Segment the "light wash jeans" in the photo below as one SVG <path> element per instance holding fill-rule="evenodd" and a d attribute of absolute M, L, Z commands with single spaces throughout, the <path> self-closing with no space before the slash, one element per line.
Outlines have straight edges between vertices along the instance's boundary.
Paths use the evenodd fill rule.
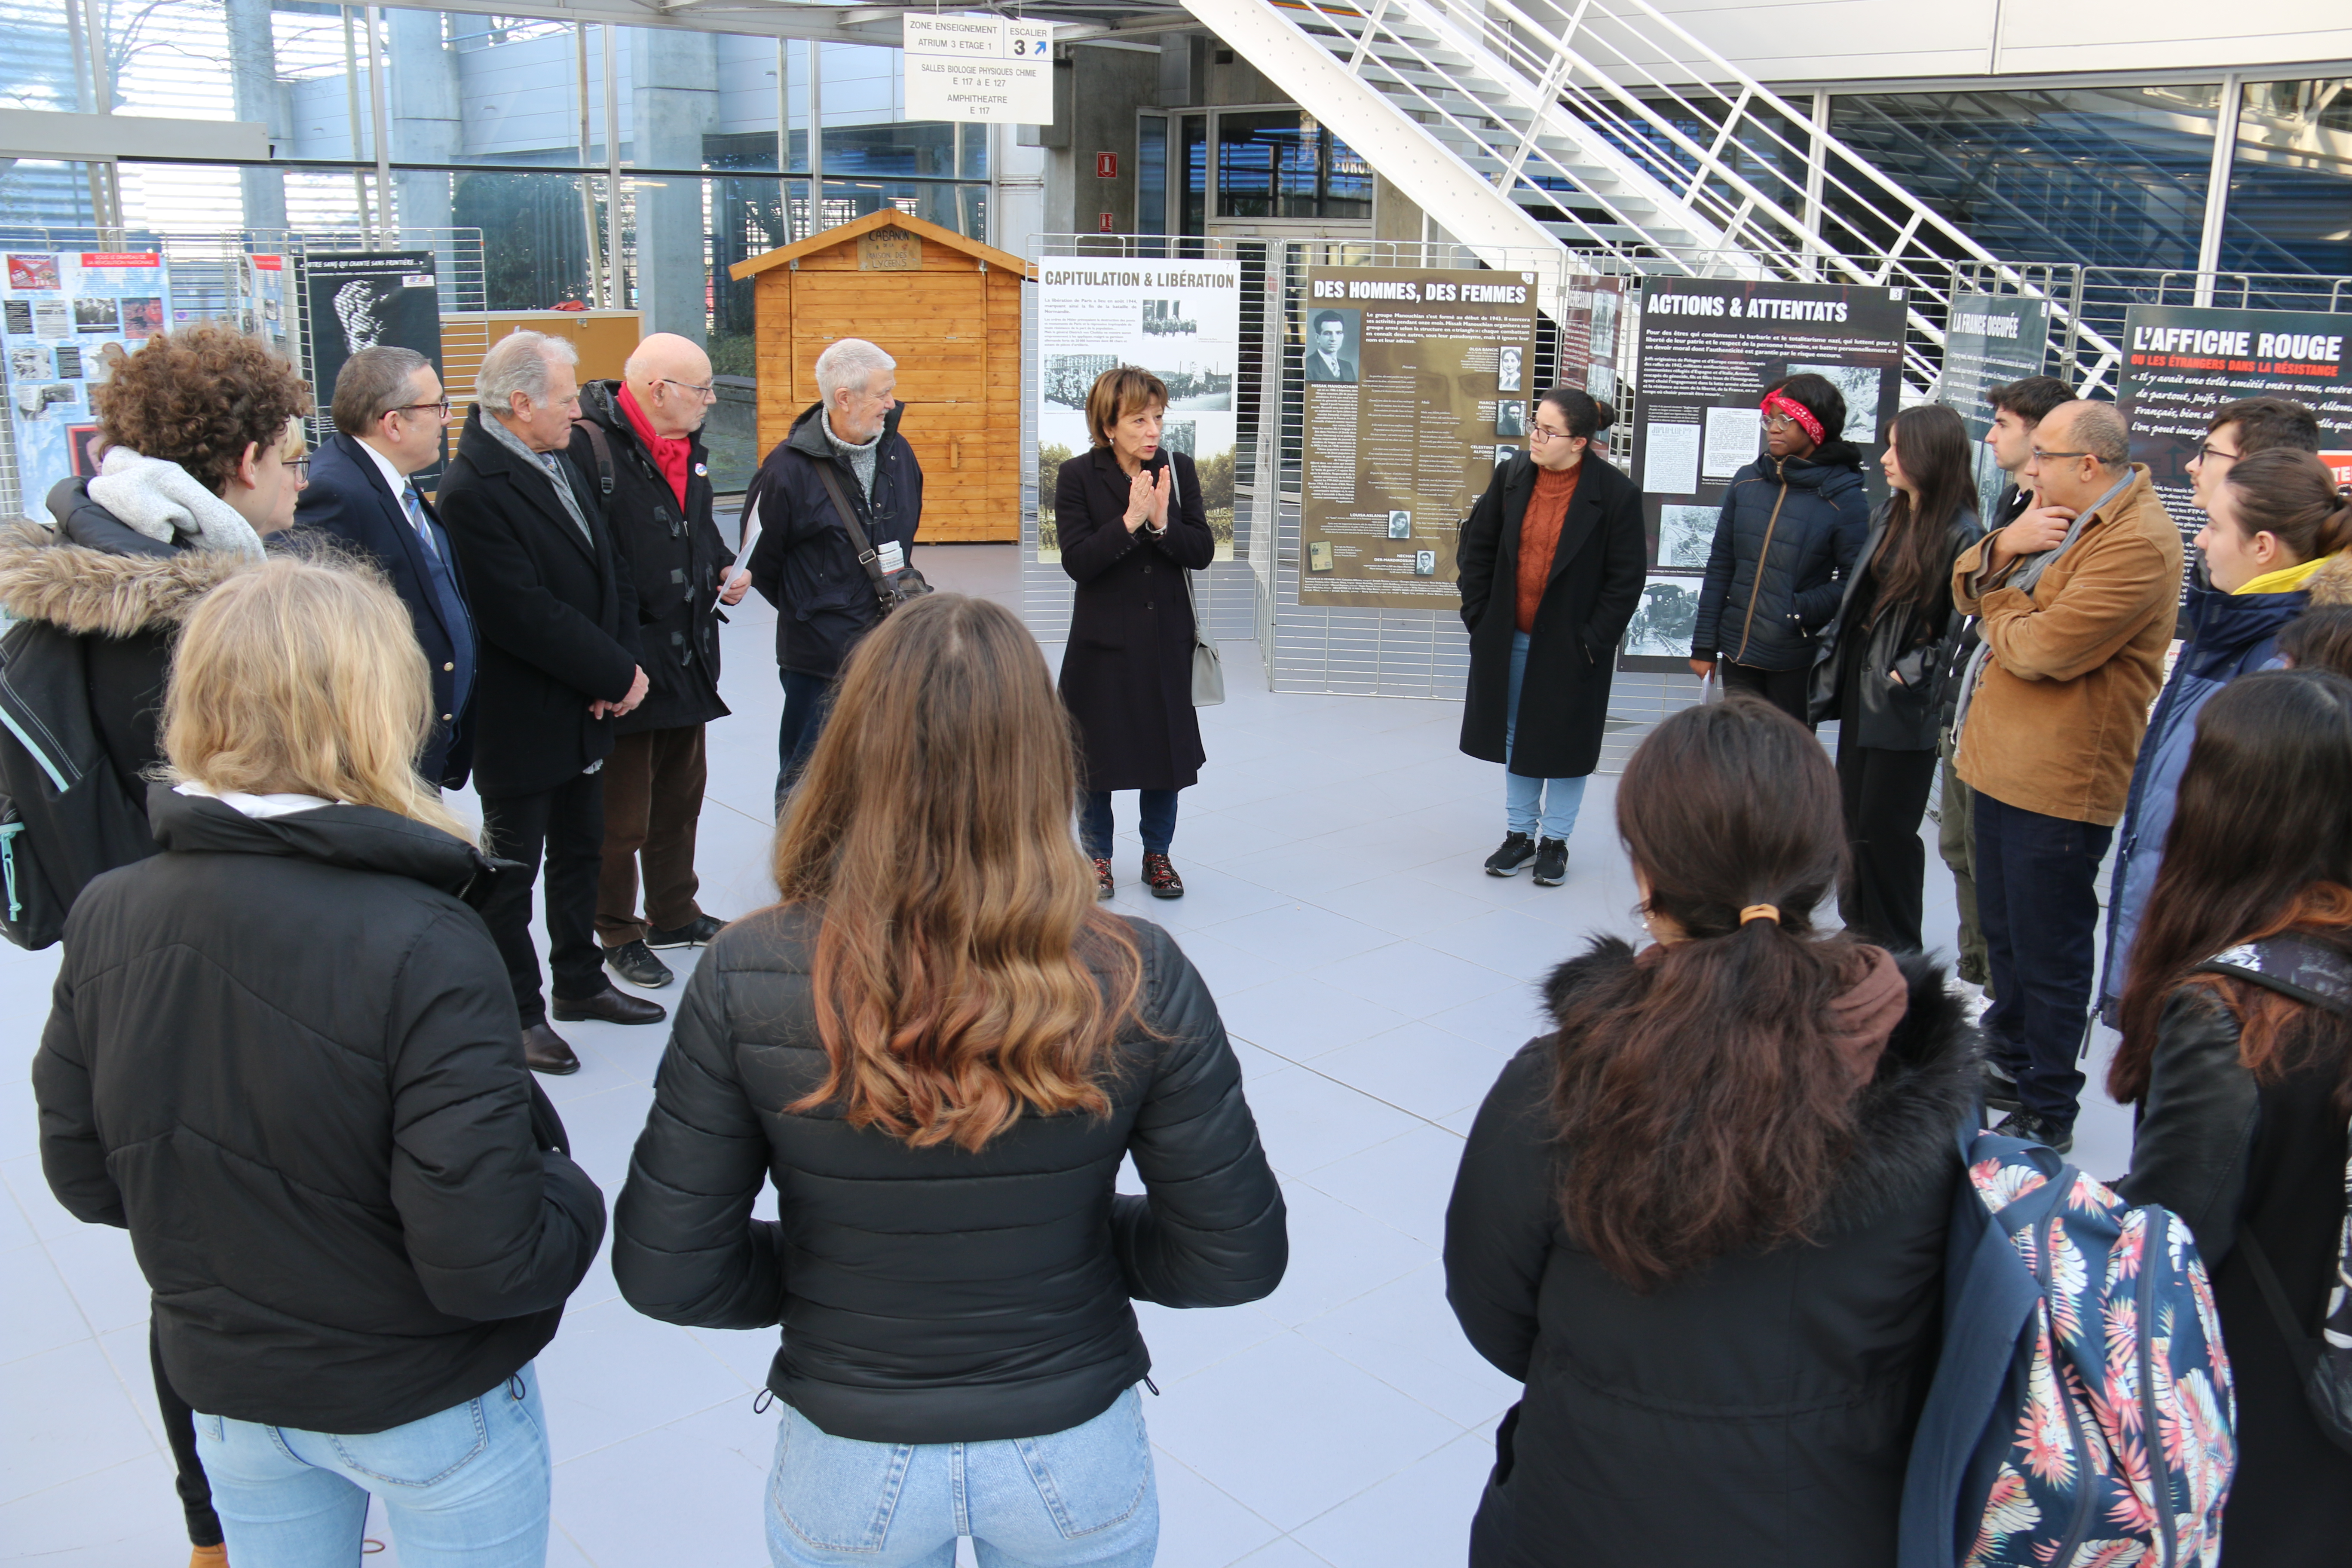
<path fill-rule="evenodd" d="M 1514 630 L 1507 700 L 1506 757 L 1507 764 L 1507 831 L 1566 842 L 1577 821 L 1587 782 L 1584 777 L 1545 779 L 1523 776 L 1507 771 L 1530 641 L 1530 635 Z"/>
<path fill-rule="evenodd" d="M 386 1431 L 363 1435 L 335 1435 L 268 1426 L 199 1413 L 194 1417 L 199 1451 L 236 1568 L 357 1568 L 371 1493 L 383 1500 L 402 1568 L 543 1568 L 548 1545 L 551 1468 L 534 1364 L 511 1378 L 472 1400 Z"/>
<path fill-rule="evenodd" d="M 1159 1513 L 1151 1458 L 1138 1392 L 1131 1387 L 1100 1416 L 1059 1433 L 1022 1439 L 914 1445 L 871 1442 L 829 1436 L 788 1406 L 782 1417 L 769 1491 L 767 1535 L 775 1568 L 953 1568 L 958 1535 L 971 1536 L 979 1568 L 1150 1568 L 1156 1555 Z"/>

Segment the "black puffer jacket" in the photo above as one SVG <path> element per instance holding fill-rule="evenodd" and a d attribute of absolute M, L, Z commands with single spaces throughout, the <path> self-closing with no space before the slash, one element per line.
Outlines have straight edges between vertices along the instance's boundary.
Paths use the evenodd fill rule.
<path fill-rule="evenodd" d="M 1895 1561 L 1897 1513 L 1912 1431 L 1933 1373 L 1948 1218 L 1959 1168 L 1951 1136 L 1976 1096 L 1976 1040 L 1937 969 L 1915 955 L 1900 958 L 1911 1000 L 1859 1102 L 1859 1144 L 1815 1226 L 1815 1241 L 1724 1258 L 1644 1297 L 1623 1286 L 1566 1233 L 1556 1198 L 1556 1145 L 1548 1110 L 1558 1037 L 1530 1041 L 1505 1068 L 1472 1127 L 1447 1215 L 1448 1297 L 1472 1345 L 1526 1390 L 1496 1430 L 1496 1461 L 1472 1531 L 1474 1568 L 1627 1568 L 1738 1563 L 1746 1568 L 1885 1568 Z M 1555 1016 L 1580 989 L 1636 963 L 1624 942 L 1608 939 L 1554 972 L 1548 987 Z"/>
<path fill-rule="evenodd" d="M 1937 748 L 1953 644 L 1960 633 L 1951 597 L 1952 563 L 1981 537 L 1981 528 L 1972 506 L 1957 513 L 1946 531 L 1939 571 L 1924 587 L 1927 604 L 1908 603 L 1892 607 L 1874 623 L 1870 619 L 1879 590 L 1875 562 L 1887 527 L 1887 507 L 1875 511 L 1869 534 L 1847 577 L 1840 609 L 1821 636 L 1810 688 L 1811 718 L 1816 724 L 1840 719 L 1844 699 L 1857 700 L 1858 723 L 1849 743 L 1882 750 L 1933 751 Z M 1845 657 L 1846 644 L 1857 637 L 1864 641 L 1857 660 Z M 1859 691 L 1845 692 L 1843 683 L 1858 672 Z"/>
<path fill-rule="evenodd" d="M 1810 458 L 1780 460 L 1767 456 L 1738 470 L 1725 498 L 1701 593 L 1692 645 L 1693 658 L 1727 660 L 1768 671 L 1809 668 L 1815 655 L 1811 635 L 1830 621 L 1839 606 L 1843 579 L 1856 559 L 1868 531 L 1871 508 L 1856 448 L 1838 438 L 1817 449 Z"/>
<path fill-rule="evenodd" d="M 896 541 L 909 561 L 921 514 L 924 479 L 911 446 L 898 432 L 904 405 L 887 415 L 877 454 L 870 496 L 862 494 L 854 469 L 834 449 L 825 433 L 821 405 L 812 405 L 763 461 L 746 496 L 746 514 L 756 509 L 762 531 L 745 565 L 755 587 L 778 611 L 776 651 L 780 669 L 827 677 L 835 676 L 854 646 L 880 618 L 876 594 L 820 475 L 820 465 L 831 465 L 845 497 L 861 511 L 860 525 L 874 550 Z"/>
<path fill-rule="evenodd" d="M 614 1268 L 625 1298 L 641 1311 L 671 1322 L 737 1329 L 783 1326 L 768 1386 L 827 1434 L 872 1442 L 918 1443 L 1027 1437 L 1066 1429 L 1097 1416 L 1150 1369 L 1130 1298 L 1181 1307 L 1230 1306 L 1265 1297 L 1281 1280 L 1287 1257 L 1285 1204 L 1260 1147 L 1234 1058 L 1206 987 L 1174 942 L 1156 925 L 1132 921 L 1147 965 L 1141 1009 L 1165 1038 L 1128 1030 L 1108 1081 L 1109 1115 L 1025 1116 L 975 1154 L 950 1144 L 916 1149 L 875 1129 L 852 1129 L 832 1107 L 801 1114 L 785 1109 L 823 1083 L 827 1063 L 814 1026 L 809 978 L 814 917 L 798 909 L 774 909 L 734 923 L 712 943 L 688 986 L 616 1214 Z M 1114 1195 L 1121 1158 L 1130 1153 L 1150 1196 Z M 766 1180 L 778 1187 L 778 1221 L 750 1217 Z"/>
<path fill-rule="evenodd" d="M 478 852 L 444 833 L 373 808 L 335 805 L 264 820 L 156 784 L 149 811 L 164 853 L 97 879 L 75 905 L 35 1075 L 45 1175 L 60 1203 L 83 1221 L 127 1226 L 152 1295 L 161 1353 L 172 1384 L 197 1411 L 269 1425 L 350 1434 L 385 1430 L 478 1396 L 527 1363 L 554 1336 L 564 1301 L 593 1259 L 604 1230 L 602 1194 L 563 1152 L 562 1126 L 524 1066 L 512 988 L 486 927 L 457 894 L 488 869 Z"/>

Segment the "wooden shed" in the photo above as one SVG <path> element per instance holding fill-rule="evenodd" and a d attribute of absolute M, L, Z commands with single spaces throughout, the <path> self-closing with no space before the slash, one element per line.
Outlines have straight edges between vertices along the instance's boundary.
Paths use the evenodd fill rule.
<path fill-rule="evenodd" d="M 1021 520 L 1022 284 L 1033 272 L 1023 259 L 909 215 L 885 209 L 732 266 L 734 279 L 755 279 L 760 446 L 762 456 L 788 434 L 793 419 L 819 399 L 813 369 L 819 355 L 837 339 L 856 337 L 875 342 L 897 361 L 897 396 L 907 405 L 899 426 L 924 469 L 925 492 L 919 538 L 925 542 L 1017 542 Z"/>

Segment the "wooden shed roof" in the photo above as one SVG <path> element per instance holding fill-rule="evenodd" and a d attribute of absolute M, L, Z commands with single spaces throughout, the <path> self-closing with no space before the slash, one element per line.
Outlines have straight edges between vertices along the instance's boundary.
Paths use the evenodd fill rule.
<path fill-rule="evenodd" d="M 785 263 L 834 247 L 880 228 L 896 227 L 969 255 L 994 268 L 1011 270 L 1017 278 L 1034 278 L 1034 266 L 1021 258 L 974 240 L 929 221 L 887 207 L 857 219 L 821 231 L 802 241 L 733 264 L 729 270 L 732 279 L 740 281 Z"/>

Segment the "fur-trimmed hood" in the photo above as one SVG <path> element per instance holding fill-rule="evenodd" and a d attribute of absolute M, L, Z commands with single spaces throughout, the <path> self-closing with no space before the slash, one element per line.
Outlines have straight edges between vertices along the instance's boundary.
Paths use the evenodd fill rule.
<path fill-rule="evenodd" d="M 1908 1005 L 1883 1050 L 1875 1074 L 1857 1101 L 1858 1142 L 1816 1226 L 1823 1234 L 1864 1222 L 1926 1180 L 1938 1176 L 1954 1165 L 1953 1131 L 1981 1093 L 1981 1037 L 1948 985 L 1945 968 L 1920 953 L 1895 955 L 1909 993 Z M 1595 937 L 1585 952 L 1555 967 L 1542 986 L 1544 1000 L 1556 1023 L 1580 990 L 1633 967 L 1637 956 L 1629 943 L 1616 937 Z"/>
<path fill-rule="evenodd" d="M 0 527 L 0 609 L 16 619 L 46 622 L 71 634 L 121 637 L 179 626 L 208 590 L 257 563 L 238 556 L 207 550 L 183 550 L 165 554 L 123 554 L 69 542 L 57 531 L 31 523 Z"/>
<path fill-rule="evenodd" d="M 2352 550 L 2339 551 L 2329 557 L 2305 580 L 2304 586 L 2309 596 L 2309 604 L 2314 606 L 2352 605 Z"/>

